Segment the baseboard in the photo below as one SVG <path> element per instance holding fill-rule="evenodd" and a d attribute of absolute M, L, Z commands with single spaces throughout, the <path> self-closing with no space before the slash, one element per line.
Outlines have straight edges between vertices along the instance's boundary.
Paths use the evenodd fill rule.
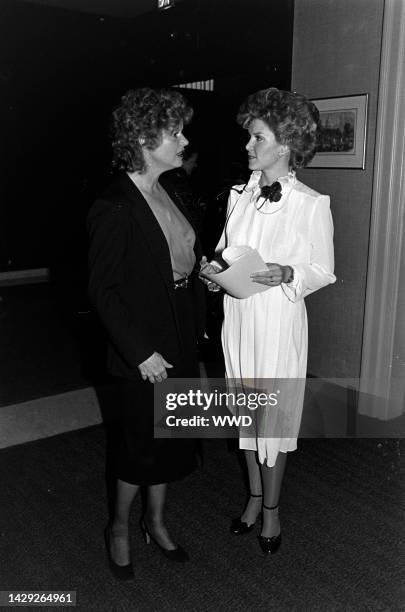
<path fill-rule="evenodd" d="M 0 448 L 11 446 L 55 435 L 101 423 L 102 419 L 98 398 L 94 387 L 86 388 L 6 406 L 0 407 Z"/>
<path fill-rule="evenodd" d="M 44 397 L 15 404 L 0 407 L 0 449 L 48 437 L 114 420 L 116 413 L 116 398 L 114 384 L 110 383 L 96 388 L 90 387 L 74 390 L 60 394 Z M 200 362 L 200 376 L 204 379 L 206 375 L 204 364 Z"/>
<path fill-rule="evenodd" d="M 35 268 L 37 269 L 17 270 L 12 270 L 0 272 L 0 286 L 6 286 L 27 284 L 48 282 L 50 278 L 50 273 L 49 268 Z"/>

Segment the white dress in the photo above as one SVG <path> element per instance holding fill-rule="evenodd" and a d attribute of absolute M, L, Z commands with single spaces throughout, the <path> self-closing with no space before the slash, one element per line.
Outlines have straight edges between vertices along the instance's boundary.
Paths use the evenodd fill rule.
<path fill-rule="evenodd" d="M 282 196 L 280 202 L 270 202 L 261 198 L 259 183 L 262 171 L 254 171 L 247 185 L 236 186 L 231 190 L 228 202 L 227 218 L 222 236 L 215 252 L 219 256 L 226 247 L 247 245 L 258 250 L 264 261 L 292 266 L 294 273 L 294 281 L 274 287 L 245 299 L 237 299 L 225 294 L 224 299 L 224 321 L 222 331 L 222 339 L 227 379 L 305 379 L 307 363 L 307 317 L 303 298 L 320 288 L 334 282 L 333 227 L 328 196 L 321 195 L 297 180 L 294 173 L 278 179 L 282 186 Z M 288 411 L 286 432 L 279 437 L 258 437 L 240 438 L 240 448 L 258 451 L 259 461 L 273 467 L 279 453 L 295 450 L 297 446 L 297 436 L 302 413 L 304 389 L 305 385 L 301 384 Z M 288 437 L 293 430 L 295 437 Z"/>

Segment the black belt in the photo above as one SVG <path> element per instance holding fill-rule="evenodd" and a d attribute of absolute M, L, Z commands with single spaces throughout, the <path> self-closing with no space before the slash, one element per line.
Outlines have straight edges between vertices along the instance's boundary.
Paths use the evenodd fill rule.
<path fill-rule="evenodd" d="M 174 288 L 175 290 L 180 289 L 186 289 L 188 288 L 190 283 L 190 279 L 189 275 L 186 275 L 186 276 L 174 281 Z"/>

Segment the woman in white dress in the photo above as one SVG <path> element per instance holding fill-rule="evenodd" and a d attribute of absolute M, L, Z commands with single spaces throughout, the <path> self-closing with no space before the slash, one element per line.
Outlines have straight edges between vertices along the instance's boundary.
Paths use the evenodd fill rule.
<path fill-rule="evenodd" d="M 268 286 L 268 290 L 244 299 L 237 299 L 226 294 L 224 298 L 224 319 L 222 338 L 227 378 L 239 380 L 254 379 L 256 386 L 274 391 L 274 378 L 285 389 L 284 402 L 277 416 L 277 423 L 272 430 L 271 419 L 265 426 L 266 436 L 240 438 L 240 448 L 245 450 L 250 486 L 250 497 L 242 515 L 231 523 L 231 532 L 240 535 L 251 531 L 258 516 L 262 510 L 262 527 L 259 543 L 265 553 L 275 553 L 281 544 L 281 532 L 278 511 L 279 496 L 286 462 L 286 452 L 297 449 L 297 438 L 302 412 L 307 362 L 307 318 L 303 298 L 320 288 L 334 282 L 333 229 L 328 196 L 321 195 L 296 179 L 295 169 L 304 167 L 315 154 L 319 114 L 314 104 L 299 94 L 269 88 L 249 96 L 240 109 L 237 120 L 250 133 L 247 145 L 249 168 L 253 171 L 248 183 L 231 188 L 225 227 L 216 251 L 218 256 L 204 271 L 213 272 L 223 269 L 222 253 L 226 247 L 247 245 L 257 250 L 267 264 L 267 271 L 252 274 L 252 280 Z M 295 379 L 286 385 L 281 379 Z M 218 288 L 212 282 L 208 288 Z"/>

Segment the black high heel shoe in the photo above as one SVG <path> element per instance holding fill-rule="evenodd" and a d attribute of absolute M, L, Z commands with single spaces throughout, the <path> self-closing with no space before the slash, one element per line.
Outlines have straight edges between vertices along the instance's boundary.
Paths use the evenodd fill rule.
<path fill-rule="evenodd" d="M 243 535 L 252 531 L 254 527 L 255 523 L 249 525 L 238 517 L 238 518 L 232 520 L 230 528 L 230 532 L 236 535 Z M 257 495 L 251 494 L 250 497 L 257 498 L 262 497 L 262 495 Z"/>
<path fill-rule="evenodd" d="M 189 556 L 187 552 L 179 545 L 174 549 L 167 549 L 161 546 L 157 541 L 155 537 L 151 534 L 143 516 L 140 523 L 141 530 L 146 544 L 149 544 L 151 540 L 155 543 L 163 555 L 168 559 L 172 561 L 180 562 L 184 562 L 189 560 Z"/>
<path fill-rule="evenodd" d="M 112 557 L 111 552 L 111 530 L 109 526 L 107 526 L 104 532 L 105 542 L 107 554 L 109 565 L 110 570 L 116 579 L 124 581 L 125 580 L 130 580 L 134 578 L 133 565 L 131 560 L 129 564 L 124 565 L 120 565 L 115 562 Z"/>
<path fill-rule="evenodd" d="M 266 537 L 259 535 L 258 538 L 260 547 L 264 554 L 275 554 L 279 548 L 281 544 L 281 532 L 276 536 Z M 268 510 L 272 510 L 277 509 L 278 505 L 271 507 L 265 506 L 263 503 L 263 508 Z"/>

